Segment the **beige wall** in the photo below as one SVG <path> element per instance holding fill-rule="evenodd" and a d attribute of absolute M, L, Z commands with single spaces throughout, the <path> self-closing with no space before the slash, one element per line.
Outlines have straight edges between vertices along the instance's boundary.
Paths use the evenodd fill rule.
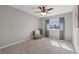
<path fill-rule="evenodd" d="M 72 13 L 71 12 L 69 13 L 59 15 L 53 16 L 46 18 L 42 18 L 40 19 L 40 23 L 41 25 L 40 26 L 43 30 L 44 31 L 43 36 L 45 33 L 45 20 L 49 19 L 53 20 L 51 19 L 56 19 L 60 17 L 64 17 L 65 19 L 65 39 L 68 40 L 72 40 Z M 54 33 L 50 34 L 51 35 L 56 34 L 58 38 L 58 34 Z"/>
<path fill-rule="evenodd" d="M 0 47 L 5 45 L 13 43 L 19 41 L 24 40 L 22 39 L 27 38 L 31 37 L 32 31 L 37 28 L 39 27 L 39 19 L 29 14 L 19 10 L 11 7 L 9 6 L 0 6 Z M 28 39 L 24 39 L 26 40 Z"/>

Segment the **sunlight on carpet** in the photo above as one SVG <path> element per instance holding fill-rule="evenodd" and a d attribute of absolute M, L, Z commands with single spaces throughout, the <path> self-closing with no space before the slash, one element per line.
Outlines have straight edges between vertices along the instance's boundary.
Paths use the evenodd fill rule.
<path fill-rule="evenodd" d="M 72 51 L 74 50 L 71 48 L 66 44 L 61 42 L 53 41 L 52 40 L 50 41 L 53 46 L 59 47 L 65 49 Z"/>

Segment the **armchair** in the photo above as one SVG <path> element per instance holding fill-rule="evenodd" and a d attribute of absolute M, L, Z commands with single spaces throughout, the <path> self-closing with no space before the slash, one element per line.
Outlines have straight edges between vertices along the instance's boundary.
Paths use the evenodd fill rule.
<path fill-rule="evenodd" d="M 42 35 L 42 30 L 38 29 L 36 30 L 34 30 L 33 33 L 33 39 L 41 39 Z"/>

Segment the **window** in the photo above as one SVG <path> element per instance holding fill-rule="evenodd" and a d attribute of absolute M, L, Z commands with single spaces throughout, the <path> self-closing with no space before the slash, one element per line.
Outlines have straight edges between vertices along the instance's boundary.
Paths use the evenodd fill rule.
<path fill-rule="evenodd" d="M 49 29 L 59 29 L 59 19 L 51 19 L 49 22 Z"/>

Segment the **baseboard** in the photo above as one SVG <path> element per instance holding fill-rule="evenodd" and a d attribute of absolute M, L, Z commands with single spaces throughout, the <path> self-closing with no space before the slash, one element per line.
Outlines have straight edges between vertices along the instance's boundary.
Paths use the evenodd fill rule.
<path fill-rule="evenodd" d="M 76 53 L 79 54 L 79 49 L 77 48 L 75 48 Z"/>
<path fill-rule="evenodd" d="M 78 54 L 77 47 L 73 44 L 74 49 L 77 54 Z M 73 42 L 72 41 L 72 43 L 73 43 Z"/>
<path fill-rule="evenodd" d="M 76 53 L 79 54 L 79 51 L 75 48 Z"/>
<path fill-rule="evenodd" d="M 21 43 L 25 41 L 28 41 L 30 39 L 24 39 L 20 41 L 19 41 L 6 45 L 5 45 L 1 47 L 0 48 L 1 49 L 9 47 L 17 44 Z"/>

